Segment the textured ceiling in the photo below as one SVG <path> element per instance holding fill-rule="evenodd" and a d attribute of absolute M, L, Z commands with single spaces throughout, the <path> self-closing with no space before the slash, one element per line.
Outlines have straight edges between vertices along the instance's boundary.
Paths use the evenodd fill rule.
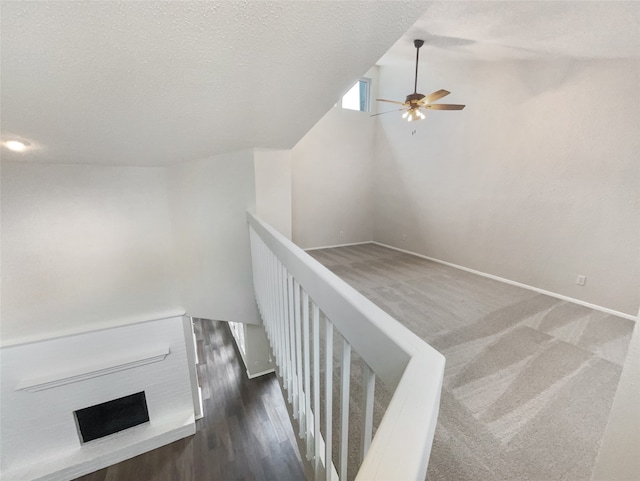
<path fill-rule="evenodd" d="M 67 2 L 0 1 L 1 29 L 1 123 L 3 140 L 14 135 L 30 141 L 34 148 L 19 155 L 2 148 L 2 158 L 28 161 L 138 165 L 162 165 L 250 147 L 290 148 L 327 112 L 345 90 L 389 49 L 379 64 L 414 61 L 413 38 L 426 39 L 421 60 L 499 60 L 517 58 L 638 58 L 640 54 L 640 2 L 590 1 L 439 1 L 284 1 L 152 2 L 117 1 Z"/>
<path fill-rule="evenodd" d="M 22 159 L 26 161 L 139 165 L 163 165 L 251 147 L 290 148 L 322 117 L 348 88 L 413 24 L 428 5 L 423 2 L 367 1 L 269 1 L 167 2 L 99 1 L 1 2 L 1 122 L 3 140 L 15 135 L 32 143 L 32 150 L 19 155 L 2 148 L 2 159 Z"/>
<path fill-rule="evenodd" d="M 421 58 L 456 60 L 498 61 L 508 59 L 549 59 L 564 58 L 585 59 L 640 58 L 640 1 L 563 1 L 448 1 L 430 2 L 422 16 L 390 50 L 377 62 L 382 65 L 416 60 L 412 42 L 416 38 L 425 39 L 425 45 L 421 51 Z"/>

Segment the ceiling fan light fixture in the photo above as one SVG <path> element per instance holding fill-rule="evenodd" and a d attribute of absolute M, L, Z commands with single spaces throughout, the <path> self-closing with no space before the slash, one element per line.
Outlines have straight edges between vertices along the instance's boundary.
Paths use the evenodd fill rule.
<path fill-rule="evenodd" d="M 402 117 L 408 119 L 406 120 L 410 122 L 412 121 L 416 121 L 425 119 L 425 116 L 417 107 L 413 107 L 404 113 Z"/>

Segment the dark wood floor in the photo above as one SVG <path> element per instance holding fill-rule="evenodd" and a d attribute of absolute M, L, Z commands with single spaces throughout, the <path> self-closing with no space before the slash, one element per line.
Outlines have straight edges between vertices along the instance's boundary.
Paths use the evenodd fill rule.
<path fill-rule="evenodd" d="M 224 322 L 200 320 L 196 324 L 198 347 L 200 383 L 203 389 L 205 417 L 197 422 L 197 431 L 195 435 L 80 478 L 79 481 L 261 481 L 303 481 L 304 475 L 294 435 L 275 373 L 248 380 L 242 362 L 239 358 L 228 325 Z"/>

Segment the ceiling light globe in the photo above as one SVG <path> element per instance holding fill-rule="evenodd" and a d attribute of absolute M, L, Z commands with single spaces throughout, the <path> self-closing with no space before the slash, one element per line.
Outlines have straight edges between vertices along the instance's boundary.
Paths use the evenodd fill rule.
<path fill-rule="evenodd" d="M 23 142 L 15 140 L 9 140 L 4 143 L 4 144 L 8 149 L 17 152 L 22 152 L 27 149 L 27 145 Z"/>

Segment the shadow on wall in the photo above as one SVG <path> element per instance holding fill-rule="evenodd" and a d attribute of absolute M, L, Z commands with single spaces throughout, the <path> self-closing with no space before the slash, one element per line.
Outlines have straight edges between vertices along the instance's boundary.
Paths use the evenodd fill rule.
<path fill-rule="evenodd" d="M 418 204 L 412 197 L 411 189 L 406 179 L 407 172 L 402 170 L 402 165 L 394 154 L 393 145 L 389 138 L 389 134 L 383 128 L 378 128 L 376 133 L 375 146 L 373 191 L 377 193 L 373 197 L 374 211 L 372 240 L 407 250 L 418 251 L 421 246 L 426 246 L 430 244 L 430 236 L 428 230 L 421 228 L 417 231 L 415 226 L 420 226 L 419 219 L 426 214 L 418 211 Z M 398 124 L 393 135 L 411 136 L 409 132 L 414 127 L 398 116 L 387 121 Z M 381 183 L 390 183 L 395 188 L 387 190 Z M 416 164 L 427 161 L 423 157 L 414 159 Z"/>
<path fill-rule="evenodd" d="M 585 68 L 584 62 L 570 59 L 563 59 L 554 61 L 547 62 L 539 68 L 532 69 L 528 67 L 526 62 L 522 62 L 522 68 L 516 69 L 519 80 L 519 83 L 533 96 L 544 95 L 545 93 L 558 90 L 564 86 L 571 87 L 571 83 L 578 80 L 584 76 Z M 605 99 L 593 99 L 594 101 Z"/>

